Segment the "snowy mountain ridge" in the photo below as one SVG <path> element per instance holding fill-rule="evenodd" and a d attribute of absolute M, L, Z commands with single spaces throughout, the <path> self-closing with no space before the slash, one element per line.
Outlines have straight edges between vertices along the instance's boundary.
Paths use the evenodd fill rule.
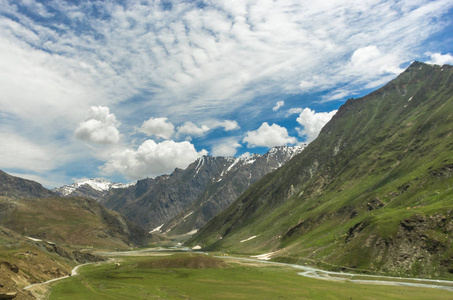
<path fill-rule="evenodd" d="M 112 189 L 119 188 L 126 188 L 136 184 L 134 183 L 130 183 L 126 184 L 120 183 L 112 183 L 101 178 L 93 178 L 89 179 L 83 180 L 82 181 L 74 183 L 70 185 L 65 185 L 61 187 L 52 190 L 62 196 L 68 196 L 75 191 L 81 187 L 85 185 L 89 186 L 94 190 L 100 192 L 107 192 Z"/>

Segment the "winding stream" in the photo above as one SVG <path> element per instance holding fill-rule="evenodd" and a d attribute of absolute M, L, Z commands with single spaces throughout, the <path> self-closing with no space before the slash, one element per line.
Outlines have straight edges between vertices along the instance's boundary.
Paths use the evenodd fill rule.
<path fill-rule="evenodd" d="M 348 273 L 329 271 L 314 268 L 300 265 L 285 263 L 266 261 L 256 259 L 228 256 L 217 256 L 215 257 L 240 260 L 260 263 L 291 267 L 303 271 L 298 273 L 300 275 L 311 278 L 327 280 L 344 281 L 348 281 L 361 284 L 371 284 L 401 286 L 406 286 L 428 288 L 434 288 L 441 289 L 453 292 L 453 281 L 415 278 L 393 277 L 389 276 L 371 275 Z M 373 280 L 359 279 L 352 279 L 352 277 L 362 277 L 373 278 Z M 378 280 L 380 279 L 387 279 L 385 280 Z"/>
<path fill-rule="evenodd" d="M 239 260 L 258 263 L 281 266 L 288 266 L 303 271 L 296 273 L 306 277 L 324 280 L 347 281 L 362 284 L 370 284 L 417 287 L 441 289 L 453 292 L 453 281 L 415 278 L 393 277 L 389 276 L 371 275 L 348 273 L 329 271 L 318 269 L 311 267 L 293 264 L 260 260 L 258 259 L 229 256 L 215 256 L 215 257 L 224 259 Z M 152 253 L 155 255 L 167 255 L 172 252 L 191 252 L 205 254 L 209 253 L 198 251 L 194 251 L 187 249 L 180 249 L 167 250 L 165 249 L 148 249 L 120 252 L 112 252 L 100 253 L 101 255 L 110 256 L 145 256 Z M 45 285 L 52 282 L 64 279 L 70 277 L 68 275 L 41 283 L 32 284 L 23 289 L 28 289 L 40 285 Z M 75 276 L 78 275 L 78 269 L 82 266 L 95 263 L 86 263 L 74 267 L 71 272 L 71 276 Z M 372 278 L 372 280 L 364 279 L 354 279 L 354 277 L 359 277 Z"/>

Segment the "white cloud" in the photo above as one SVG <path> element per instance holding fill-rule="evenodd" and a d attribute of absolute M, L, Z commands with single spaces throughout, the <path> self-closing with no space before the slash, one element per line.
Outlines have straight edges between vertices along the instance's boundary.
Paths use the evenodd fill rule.
<path fill-rule="evenodd" d="M 298 129 L 300 137 L 305 137 L 305 142 L 309 143 L 315 139 L 319 134 L 319 133 L 324 126 L 333 116 L 337 112 L 336 110 L 329 112 L 323 112 L 317 113 L 309 108 L 304 108 L 297 119 L 298 123 L 304 127 Z"/>
<path fill-rule="evenodd" d="M 351 63 L 355 66 L 366 66 L 371 62 L 374 60 L 378 59 L 381 55 L 380 50 L 379 52 L 378 48 L 374 45 L 370 46 L 364 47 L 358 49 L 353 52 L 351 59 Z"/>
<path fill-rule="evenodd" d="M 232 120 L 226 120 L 222 121 L 215 121 L 211 123 L 213 124 L 209 124 L 209 127 L 212 129 L 219 127 L 223 127 L 225 131 L 231 131 L 239 129 L 240 127 L 237 122 L 238 121 Z"/>
<path fill-rule="evenodd" d="M 56 187 L 60 187 L 66 183 L 62 180 L 64 176 L 64 175 L 52 172 L 49 177 L 49 175 L 47 175 L 43 176 L 34 174 L 26 173 L 21 173 L 9 172 L 7 173 L 13 176 L 30 180 L 34 181 L 40 184 L 49 189 L 52 189 Z"/>
<path fill-rule="evenodd" d="M 149 136 L 155 135 L 156 136 L 165 139 L 169 139 L 173 136 L 174 132 L 174 126 L 172 123 L 168 122 L 168 118 L 151 118 L 148 120 L 143 122 L 142 126 L 137 130 L 141 132 L 142 132 Z"/>
<path fill-rule="evenodd" d="M 342 99 L 346 97 L 349 97 L 355 94 L 355 92 L 351 90 L 340 88 L 332 91 L 323 96 L 321 102 L 325 102 Z"/>
<path fill-rule="evenodd" d="M 238 121 L 230 120 L 224 120 L 221 125 L 221 127 L 223 127 L 225 131 L 230 131 L 239 129 L 240 127 L 237 122 Z"/>
<path fill-rule="evenodd" d="M 277 111 L 284 105 L 284 101 L 278 101 L 274 107 L 272 109 L 273 111 Z"/>
<path fill-rule="evenodd" d="M 61 162 L 61 158 L 56 150 L 51 146 L 46 146 L 45 143 L 35 143 L 18 135 L 10 133 L 0 132 L 0 169 L 18 169 L 25 170 L 29 172 L 43 172 L 52 170 Z"/>
<path fill-rule="evenodd" d="M 120 134 L 117 128 L 120 124 L 113 113 L 111 114 L 108 107 L 98 106 L 92 106 L 89 111 L 87 115 L 86 121 L 81 123 L 75 132 L 75 137 L 79 139 L 89 143 L 102 144 L 113 144 L 118 142 L 120 138 Z"/>
<path fill-rule="evenodd" d="M 289 109 L 286 115 L 287 117 L 293 114 L 299 114 L 304 110 L 301 108 L 293 108 Z"/>
<path fill-rule="evenodd" d="M 183 125 L 178 127 L 177 130 L 177 136 L 185 135 L 192 136 L 202 136 L 211 129 L 207 126 L 203 124 L 200 128 L 192 122 L 188 121 L 190 122 L 185 122 Z"/>
<path fill-rule="evenodd" d="M 430 64 L 441 65 L 448 64 L 453 65 L 453 55 L 452 55 L 449 53 L 445 54 L 437 53 L 428 53 L 426 54 L 430 56 L 431 59 L 426 62 Z"/>
<path fill-rule="evenodd" d="M 211 154 L 213 156 L 234 156 L 237 152 L 237 148 L 243 147 L 239 144 L 237 139 L 235 138 L 227 138 L 218 141 L 214 143 L 212 147 Z"/>
<path fill-rule="evenodd" d="M 128 149 L 115 153 L 112 158 L 102 167 L 102 172 L 105 174 L 119 173 L 132 180 L 140 179 L 151 176 L 152 177 L 165 173 L 169 174 L 176 168 L 180 168 L 184 169 L 198 158 L 207 154 L 207 150 L 196 151 L 194 145 L 187 141 L 179 142 L 169 141 L 165 141 L 158 143 L 152 140 L 146 140 L 143 144 L 139 146 L 137 150 Z"/>
<path fill-rule="evenodd" d="M 36 60 L 35 66 L 44 69 L 43 75 L 51 72 L 72 83 L 82 82 L 87 84 L 68 85 L 76 94 L 79 101 L 88 90 L 106 97 L 91 98 L 88 105 L 93 105 L 92 99 L 107 99 L 101 104 L 111 107 L 143 92 L 153 94 L 153 100 L 148 103 L 149 110 L 159 113 L 170 112 L 173 121 L 176 115 L 182 119 L 189 113 L 203 117 L 208 109 L 210 116 L 231 112 L 257 97 L 271 92 L 290 93 L 323 89 L 347 83 L 355 88 L 379 79 L 386 72 L 394 72 L 403 63 L 414 59 L 416 48 L 433 33 L 443 28 L 448 20 L 443 17 L 453 5 L 450 0 L 424 1 L 400 1 L 396 3 L 385 1 L 365 1 L 349 0 L 325 3 L 293 0 L 272 3 L 268 1 L 208 2 L 202 10 L 191 1 L 174 1 L 171 10 L 163 10 L 159 3 L 132 1 L 125 4 L 88 2 L 77 6 L 55 1 L 42 4 L 29 0 L 20 2 L 26 10 L 18 10 L 16 4 L 3 2 L 4 21 L 15 22 L 15 26 L 3 21 L 1 29 L 7 42 L 2 44 L 8 50 L 18 47 L 31 56 L 42 55 L 46 60 Z M 347 71 L 341 72 L 350 56 L 354 56 L 354 63 L 379 60 L 367 69 L 352 65 Z M 27 16 L 24 11 L 35 11 L 48 19 L 41 23 Z M 45 91 L 58 89 L 48 81 L 56 78 L 44 78 Z M 50 15 L 48 11 L 67 18 L 65 25 Z M 29 91 L 34 87 L 22 82 L 20 91 Z M 92 14 L 93 10 L 105 17 L 101 20 Z M 76 24 L 84 24 L 84 30 L 77 30 Z M 143 107 L 138 107 L 135 113 L 140 113 Z M 18 72 L 28 70 L 21 67 Z M 228 99 L 228 105 L 222 105 Z"/>
<path fill-rule="evenodd" d="M 399 66 L 401 63 L 400 58 L 397 53 L 390 52 L 384 53 L 375 45 L 371 45 L 359 48 L 354 51 L 351 57 L 350 62 L 343 73 L 346 76 L 361 75 L 365 77 L 357 81 L 367 82 L 378 79 L 379 77 L 389 73 L 396 75 L 404 71 Z"/>
<path fill-rule="evenodd" d="M 319 2 L 314 0 L 203 2 L 207 5 L 201 10 L 194 1 L 172 1 L 172 9 L 163 10 L 159 1 L 127 1 L 123 3 L 108 1 L 84 1 L 77 6 L 66 1 L 42 1 L 32 0 L 14 1 L 0 0 L 0 88 L 2 95 L 0 102 L 1 112 L 12 116 L 7 127 L 25 140 L 34 138 L 53 143 L 69 156 L 76 157 L 80 148 L 70 138 L 89 106 L 109 106 L 123 123 L 123 128 L 134 128 L 133 120 L 143 120 L 152 115 L 165 115 L 177 125 L 189 119 L 207 125 L 191 129 L 197 134 L 204 134 L 212 127 L 208 120 L 225 118 L 245 107 L 258 111 L 268 106 L 254 100 L 263 95 L 295 94 L 328 90 L 354 92 L 382 84 L 399 71 L 401 65 L 423 56 L 419 49 L 434 34 L 446 28 L 450 21 L 449 11 L 453 8 L 451 0 L 390 1 L 378 0 L 362 1 L 352 0 Z M 105 133 L 102 123 L 91 121 L 79 134 L 91 142 L 111 143 L 119 140 L 115 126 L 110 126 L 112 135 L 91 136 L 97 129 Z M 340 99 L 341 93 L 332 93 L 328 100 Z M 234 130 L 234 124 L 224 125 L 224 130 Z"/>
<path fill-rule="evenodd" d="M 243 142 L 247 143 L 247 148 L 258 147 L 271 147 L 297 143 L 297 139 L 288 135 L 287 129 L 276 124 L 272 124 L 270 127 L 266 121 L 255 131 L 251 131 L 247 132 L 245 138 L 244 136 Z"/>

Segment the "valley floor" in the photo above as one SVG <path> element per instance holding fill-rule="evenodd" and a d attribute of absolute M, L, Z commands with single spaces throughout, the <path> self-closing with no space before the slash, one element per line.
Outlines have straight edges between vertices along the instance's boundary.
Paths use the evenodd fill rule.
<path fill-rule="evenodd" d="M 451 299 L 453 290 L 453 281 L 422 280 L 341 273 L 324 271 L 303 266 L 271 262 L 243 257 L 217 256 L 212 254 L 171 249 L 154 248 L 134 251 L 102 253 L 114 259 L 106 263 L 84 266 L 78 275 L 53 283 L 49 299 L 210 299 L 214 298 L 223 299 L 296 299 L 345 299 L 428 299 L 434 290 L 437 299 Z"/>

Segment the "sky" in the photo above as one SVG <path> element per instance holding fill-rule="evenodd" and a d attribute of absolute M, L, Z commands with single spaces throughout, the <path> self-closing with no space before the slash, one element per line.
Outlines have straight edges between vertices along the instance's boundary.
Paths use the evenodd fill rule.
<path fill-rule="evenodd" d="M 50 188 L 89 178 L 99 177 L 116 182 L 128 182 L 170 173 L 176 168 L 184 168 L 201 156 L 245 156 L 255 153 L 265 153 L 271 146 L 307 144 L 315 139 L 321 129 L 347 99 L 361 97 L 392 80 L 415 60 L 433 64 L 453 64 L 453 0 L 412 0 L 392 1 L 370 0 L 290 0 L 164 1 L 0 0 L 0 169 L 13 175 L 34 180 Z"/>

